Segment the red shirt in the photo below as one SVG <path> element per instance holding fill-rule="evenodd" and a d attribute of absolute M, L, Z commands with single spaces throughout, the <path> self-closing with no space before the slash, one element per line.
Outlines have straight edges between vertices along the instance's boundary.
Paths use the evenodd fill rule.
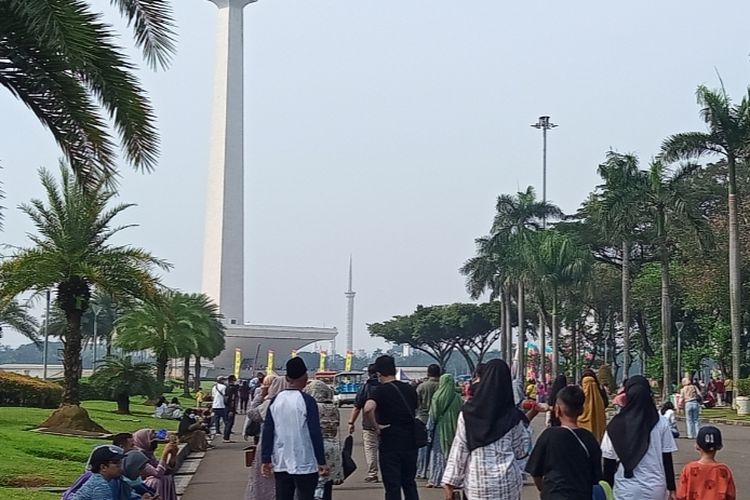
<path fill-rule="evenodd" d="M 677 500 L 736 500 L 736 491 L 731 470 L 726 465 L 719 463 L 704 464 L 696 461 L 688 463 L 682 471 L 676 494 Z"/>

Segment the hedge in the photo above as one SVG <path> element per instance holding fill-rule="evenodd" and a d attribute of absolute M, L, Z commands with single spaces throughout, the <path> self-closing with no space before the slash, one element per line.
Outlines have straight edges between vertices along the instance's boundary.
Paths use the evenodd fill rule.
<path fill-rule="evenodd" d="M 48 382 L 38 378 L 22 375 L 11 372 L 0 371 L 0 406 L 17 406 L 47 408 L 54 408 L 60 405 L 62 397 L 63 389 L 59 384 Z"/>

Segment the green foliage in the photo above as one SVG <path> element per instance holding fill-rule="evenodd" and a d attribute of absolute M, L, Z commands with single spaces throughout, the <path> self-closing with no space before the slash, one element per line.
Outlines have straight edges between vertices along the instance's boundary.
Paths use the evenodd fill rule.
<path fill-rule="evenodd" d="M 135 74 L 134 67 L 121 46 L 116 43 L 117 34 L 85 0 L 61 0 L 53 2 L 38 0 L 7 0 L 0 3 L 0 57 L 4 62 L 0 69 L 0 84 L 29 107 L 52 134 L 79 178 L 89 185 L 105 177 L 112 181 L 111 173 L 115 171 L 117 156 L 111 133 L 102 115 L 110 116 L 121 140 L 125 159 L 138 167 L 148 169 L 155 167 L 158 145 L 158 135 L 155 128 L 155 117 L 150 103 Z M 165 1 L 141 0 L 112 0 L 134 30 L 136 44 L 142 48 L 147 62 L 153 66 L 166 66 L 174 49 L 174 25 L 169 3 Z"/>
<path fill-rule="evenodd" d="M 210 358 L 217 356 L 224 348 L 224 334 L 225 328 L 221 321 L 217 306 L 204 294 L 189 294 L 165 290 L 159 293 L 154 299 L 143 302 L 120 317 L 116 324 L 117 331 L 116 344 L 126 351 L 137 351 L 149 349 L 155 354 L 157 366 L 156 379 L 158 388 L 164 384 L 167 361 L 171 358 L 181 358 L 192 355 Z"/>
<path fill-rule="evenodd" d="M 737 392 L 737 396 L 750 396 L 750 378 L 743 378 L 745 379 L 740 379 L 736 381 L 735 385 Z"/>
<path fill-rule="evenodd" d="M 11 372 L 6 372 L 0 371 L 0 405 L 5 406 L 22 406 L 44 408 L 54 408 L 59 405 L 62 397 L 62 387 L 55 383 L 44 381 L 38 378 L 18 374 Z"/>
<path fill-rule="evenodd" d="M 0 304 L 0 325 L 8 326 L 28 339 L 38 346 L 42 345 L 41 344 L 38 333 L 38 322 L 31 312 L 29 304 L 22 304 L 15 300 L 12 300 L 4 304 Z M 0 331 L 0 338 L 2 338 L 2 331 Z"/>
<path fill-rule="evenodd" d="M 124 204 L 109 207 L 116 194 L 102 180 L 87 189 L 76 182 L 68 168 L 62 164 L 60 184 L 46 170 L 40 170 L 40 177 L 47 196 L 46 202 L 36 199 L 20 207 L 31 219 L 38 233 L 28 236 L 34 246 L 17 250 L 14 255 L 0 263 L 0 304 L 8 304 L 20 294 L 29 291 L 39 293 L 51 287 L 57 287 L 56 306 L 64 313 L 67 327 L 64 336 L 64 360 L 66 385 L 63 400 L 66 404 L 79 404 L 78 386 L 81 352 L 81 317 L 88 309 L 93 287 L 116 297 L 131 297 L 142 298 L 155 295 L 160 280 L 153 273 L 154 268 L 169 269 L 169 265 L 142 249 L 112 244 L 111 238 L 129 226 L 113 226 L 114 218 L 132 205 Z"/>
<path fill-rule="evenodd" d="M 101 367 L 96 370 L 90 379 L 91 385 L 103 393 L 119 402 L 126 402 L 119 410 L 129 412 L 129 398 L 134 395 L 152 395 L 156 385 L 152 365 L 148 363 L 134 363 L 131 356 L 120 358 L 111 357 L 106 359 Z"/>

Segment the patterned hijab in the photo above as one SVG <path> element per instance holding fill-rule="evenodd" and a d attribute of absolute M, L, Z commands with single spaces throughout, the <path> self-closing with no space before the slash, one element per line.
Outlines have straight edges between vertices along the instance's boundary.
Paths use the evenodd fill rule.
<path fill-rule="evenodd" d="M 304 392 L 310 395 L 318 403 L 333 403 L 334 392 L 332 388 L 320 380 L 311 380 L 304 389 Z"/>
<path fill-rule="evenodd" d="M 275 377 L 271 383 L 266 397 L 264 402 L 260 405 L 259 410 L 261 417 L 265 420 L 266 415 L 267 411 L 271 404 L 271 400 L 275 397 L 280 393 L 285 390 L 289 387 L 286 377 Z"/>

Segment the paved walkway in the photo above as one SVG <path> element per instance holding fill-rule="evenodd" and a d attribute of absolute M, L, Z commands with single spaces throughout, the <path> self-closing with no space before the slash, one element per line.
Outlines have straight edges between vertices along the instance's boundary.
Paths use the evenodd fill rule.
<path fill-rule="evenodd" d="M 247 482 L 247 470 L 244 466 L 244 455 L 242 450 L 247 444 L 243 442 L 224 444 L 217 438 L 216 448 L 208 451 L 192 480 L 182 500 L 240 500 L 245 498 L 245 489 Z M 719 459 L 732 467 L 740 498 L 747 498 L 750 491 L 750 474 L 745 473 L 750 462 L 750 427 L 726 426 L 720 425 L 724 438 L 725 448 L 720 454 Z M 364 455 L 360 431 L 355 434 L 354 458 L 359 468 L 344 484 L 334 488 L 334 497 L 341 499 L 372 500 L 383 500 L 382 484 L 364 483 Z M 685 439 L 679 439 L 678 444 L 680 451 L 675 454 L 675 470 L 678 475 L 684 464 L 696 457 L 694 443 Z M 420 481 L 420 500 L 443 500 L 442 490 L 424 488 L 424 481 Z M 533 486 L 525 486 L 522 500 L 535 500 L 539 497 Z M 534 423 L 536 437 L 542 431 L 543 419 L 537 418 Z M 343 409 L 341 415 L 344 425 L 348 420 L 350 409 Z M 684 431 L 684 423 L 680 423 L 681 431 Z"/>

